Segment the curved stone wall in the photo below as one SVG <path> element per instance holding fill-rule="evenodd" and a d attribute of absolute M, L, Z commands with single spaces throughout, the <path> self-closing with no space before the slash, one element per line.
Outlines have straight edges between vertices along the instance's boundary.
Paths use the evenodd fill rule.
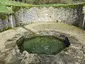
<path fill-rule="evenodd" d="M 62 23 L 40 23 L 42 24 L 38 23 L 33 23 L 35 24 L 32 24 L 25 26 L 27 29 L 25 29 L 21 27 L 19 27 L 15 29 L 8 30 L 4 32 L 0 33 L 0 63 L 3 64 L 61 64 L 59 63 L 64 64 L 84 64 L 85 62 L 85 55 L 84 57 L 85 51 L 85 31 L 71 25 L 66 24 Z M 29 37 L 33 36 L 32 32 L 29 31 L 31 30 L 37 34 L 42 35 L 50 35 L 59 36 L 59 34 L 62 34 L 68 37 L 70 42 L 71 42 L 71 43 L 70 47 L 67 48 L 58 54 L 54 55 L 43 55 L 31 54 L 26 51 L 25 51 L 22 53 L 20 53 L 20 51 L 16 44 L 17 43 L 21 43 L 19 42 L 23 40 L 23 39 L 22 35 L 23 36 L 26 38 L 31 38 Z"/>
<path fill-rule="evenodd" d="M 85 2 L 85 0 L 12 0 L 14 1 L 18 1 L 27 3 L 32 4 L 43 4 L 56 3 L 74 3 Z"/>
<path fill-rule="evenodd" d="M 85 6 L 81 5 L 69 5 L 71 6 L 67 5 L 64 7 L 64 5 L 59 5 L 57 8 L 54 4 L 54 7 L 50 6 L 52 7 L 48 6 L 34 6 L 30 8 L 29 7 L 27 8 L 23 8 L 18 11 L 13 15 L 11 16 L 13 17 L 9 16 L 9 19 L 7 15 L 7 19 L 3 21 L 1 19 L 0 22 L 0 29 L 2 32 L 4 28 L 7 27 L 12 27 L 12 28 L 16 26 L 17 24 L 17 26 L 21 24 L 21 23 L 24 24 L 28 24 L 34 22 L 40 22 L 38 23 L 43 22 L 63 22 L 69 24 L 75 25 L 76 26 L 83 27 L 84 29 L 85 25 L 85 18 L 84 20 L 85 14 L 82 13 L 85 11 L 84 8 Z"/>
<path fill-rule="evenodd" d="M 7 41 L 6 40 L 5 48 L 7 49 L 3 49 L 7 51 L 1 53 L 6 54 L 6 57 L 4 59 L 6 60 L 1 59 L 0 61 L 3 62 L 5 62 L 7 64 L 15 64 L 13 63 L 20 64 L 33 64 L 31 63 L 36 64 L 58 64 L 59 63 L 60 64 L 62 61 L 62 64 L 70 64 L 68 63 L 77 64 L 75 63 L 80 64 L 84 63 L 84 59 L 85 60 L 83 49 L 85 48 L 81 48 L 85 46 L 81 44 L 75 37 L 71 36 L 68 34 L 62 33 L 54 30 L 50 31 L 52 30 L 47 30 L 45 31 L 38 31 L 39 36 L 40 34 L 45 35 L 51 35 L 60 36 L 58 35 L 62 34 L 68 37 L 71 43 L 71 46 L 65 49 L 58 54 L 54 55 L 46 55 L 40 54 L 42 55 L 35 54 L 31 54 L 26 51 L 23 51 L 23 53 L 20 53 L 20 51 L 17 46 L 16 43 L 20 44 L 19 43 L 23 40 L 23 37 L 22 36 L 26 37 L 27 38 L 31 37 L 33 35 L 31 34 L 30 36 L 30 33 L 26 32 L 23 33 L 23 35 L 21 35 L 19 34 L 14 37 L 12 37 L 14 38 Z M 3 56 L 4 58 L 4 55 Z"/>
<path fill-rule="evenodd" d="M 40 22 L 38 23 L 43 22 L 51 22 L 49 21 L 56 22 L 63 22 L 68 24 L 72 24 L 78 26 L 79 26 L 80 22 L 82 25 L 82 19 L 83 19 L 82 15 L 83 17 L 82 12 L 82 6 L 75 6 L 75 8 L 69 7 L 38 7 L 26 8 L 22 9 L 17 12 L 16 11 L 16 15 L 17 21 L 18 21 L 25 24 L 35 22 Z"/>

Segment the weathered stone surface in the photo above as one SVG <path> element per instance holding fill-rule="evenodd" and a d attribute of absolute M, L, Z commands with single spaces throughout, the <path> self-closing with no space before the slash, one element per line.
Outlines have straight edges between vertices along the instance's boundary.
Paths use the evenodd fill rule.
<path fill-rule="evenodd" d="M 10 53 L 6 56 L 5 61 L 6 64 L 20 64 L 22 57 L 21 59 L 21 54 L 18 48 L 14 47 L 16 48 L 13 48 L 10 52 L 9 50 Z"/>
<path fill-rule="evenodd" d="M 76 8 L 66 7 L 55 7 L 57 8 L 51 7 L 39 7 L 41 8 L 37 7 L 28 8 L 24 9 L 26 8 L 19 10 L 20 11 L 16 12 L 16 15 L 15 13 L 18 22 L 24 24 L 29 24 L 33 22 L 40 22 L 38 23 L 43 22 L 63 22 L 69 24 L 73 24 L 77 26 L 80 26 L 81 28 L 83 21 L 83 17 L 84 17 L 82 13 L 83 6 L 79 5 L 77 6 L 74 7 Z"/>
<path fill-rule="evenodd" d="M 72 35 L 70 38 L 70 36 L 63 33 L 58 32 L 54 31 L 50 31 L 48 30 L 46 31 L 39 31 L 38 34 L 41 34 L 42 32 L 42 35 L 51 35 L 49 34 L 53 35 L 58 36 L 61 34 L 63 34 L 67 36 L 71 42 L 71 43 L 70 47 L 69 47 L 62 51 L 58 54 L 54 55 L 43 55 L 31 54 L 26 51 L 23 51 L 22 55 L 21 53 L 20 53 L 18 48 L 15 48 L 11 51 L 10 52 L 12 53 L 8 54 L 8 55 L 5 61 L 7 62 L 5 63 L 12 64 L 14 63 L 19 64 L 80 64 L 81 63 L 84 56 L 84 54 L 82 50 L 84 49 L 82 49 L 83 45 L 78 42 L 79 41 L 73 38 L 72 39 Z M 24 34 L 26 34 L 25 32 Z M 10 59 L 7 59 L 8 58 Z"/>
<path fill-rule="evenodd" d="M 10 14 L 9 16 L 7 16 L 6 20 L 2 21 L 0 18 L 0 28 L 2 32 L 4 28 L 8 29 L 6 27 L 10 28 L 11 26 L 13 29 L 14 26 L 19 25 L 22 23 L 23 24 L 29 24 L 33 22 L 40 22 L 38 23 L 43 22 L 63 22 L 68 24 L 72 24 L 82 27 L 83 26 L 84 28 L 85 22 L 85 21 L 82 21 L 85 20 L 85 19 L 83 19 L 84 17 L 85 16 L 81 13 L 84 12 L 81 10 L 85 7 L 78 5 L 79 6 L 75 6 L 75 8 L 67 7 L 37 7 L 27 8 L 23 8 L 15 13 L 15 17 L 13 14 L 11 18 Z"/>
<path fill-rule="evenodd" d="M 16 44 L 17 41 L 18 43 L 19 39 L 23 39 L 20 37 L 24 35 L 29 36 L 31 36 L 29 31 L 28 33 L 25 29 L 18 27 L 20 28 L 18 28 L 13 31 L 14 30 L 9 30 L 3 33 L 0 33 L 0 39 L 0 46 L 4 46 L 4 48 L 0 48 L 0 63 L 3 64 L 16 64 L 14 63 L 19 64 L 84 64 L 85 62 L 85 50 L 84 52 L 85 45 L 81 44 L 82 41 L 84 44 L 85 40 L 85 36 L 81 36 L 84 34 L 85 34 L 85 32 L 82 30 L 81 29 L 78 33 L 78 28 L 74 29 L 77 31 L 73 31 L 73 28 L 75 27 L 70 26 L 69 30 L 70 29 L 69 31 L 68 28 L 68 26 L 66 29 L 64 25 L 64 30 L 62 29 L 62 31 L 58 30 L 60 29 L 63 27 L 59 27 L 59 29 L 58 28 L 59 25 L 56 26 L 57 28 L 58 29 L 53 29 L 53 31 L 50 24 L 50 28 L 47 30 L 45 30 L 46 26 L 48 26 L 47 24 L 44 29 L 43 31 L 40 27 L 42 25 L 38 26 L 40 29 L 35 28 L 33 28 L 38 30 L 34 31 L 39 35 L 39 34 L 44 35 L 51 35 L 60 36 L 58 35 L 63 34 L 69 38 L 69 40 L 71 43 L 70 47 L 67 48 L 62 51 L 58 54 L 54 55 L 43 55 L 39 54 L 41 55 L 35 54 L 31 54 L 26 51 L 22 51 L 24 52 L 22 54 Z M 80 38 L 80 40 L 74 36 L 77 34 L 78 35 L 83 39 L 84 39 L 83 42 Z M 70 33 L 71 29 L 73 32 L 70 34 Z M 2 38 L 1 36 L 5 36 L 3 37 L 5 38 L 1 39 Z M 9 35 L 10 33 L 10 37 L 8 37 Z M 66 30 L 68 30 L 67 33 Z M 64 33 L 63 31 L 64 31 L 66 32 Z M 5 43 L 3 44 L 1 44 L 1 43 Z M 30 37 L 26 37 L 28 38 Z M 69 35 L 68 33 L 69 32 Z"/>
<path fill-rule="evenodd" d="M 22 55 L 23 59 L 22 58 L 21 64 L 40 64 L 39 56 L 36 54 L 30 54 L 26 51 L 24 51 Z"/>
<path fill-rule="evenodd" d="M 49 4 L 56 3 L 54 4 L 59 3 L 65 3 L 63 4 L 70 3 L 78 3 L 85 2 L 85 0 L 68 0 L 70 1 L 66 0 L 21 0 L 19 1 L 25 2 L 29 4 Z"/>
<path fill-rule="evenodd" d="M 82 26 L 85 30 L 85 6 L 83 6 L 83 11 L 84 17 Z"/>
<path fill-rule="evenodd" d="M 12 28 L 16 26 L 16 23 L 14 15 L 5 15 L 6 17 L 3 21 L 0 17 L 0 31 L 2 31 L 6 30 L 10 28 Z M 3 13 L 3 15 L 4 15 L 4 14 Z"/>

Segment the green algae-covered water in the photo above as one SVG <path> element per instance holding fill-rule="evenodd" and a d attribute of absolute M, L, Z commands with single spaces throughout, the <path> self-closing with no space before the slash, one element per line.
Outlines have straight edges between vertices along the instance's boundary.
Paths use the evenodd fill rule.
<path fill-rule="evenodd" d="M 51 36 L 38 36 L 34 37 L 27 39 L 24 41 L 22 46 L 24 50 L 28 51 L 30 53 L 45 54 L 57 54 L 58 53 L 65 48 L 63 41 L 60 40 L 55 37 Z"/>

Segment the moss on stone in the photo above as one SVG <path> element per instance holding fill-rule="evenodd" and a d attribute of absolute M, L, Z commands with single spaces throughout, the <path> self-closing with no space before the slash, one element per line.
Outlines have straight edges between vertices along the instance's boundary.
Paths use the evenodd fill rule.
<path fill-rule="evenodd" d="M 12 28 L 10 27 L 5 27 L 1 30 L 0 31 L 1 32 L 5 31 Z"/>
<path fill-rule="evenodd" d="M 21 7 L 26 8 L 39 7 L 53 7 L 57 8 L 61 7 L 68 8 L 75 8 L 79 5 L 85 5 L 83 3 L 81 4 L 38 4 L 40 5 L 36 4 L 38 5 L 33 4 L 29 4 L 26 6 L 13 6 L 16 7 Z"/>
<path fill-rule="evenodd" d="M 15 12 L 21 9 L 21 7 L 15 7 L 13 6 L 12 8 L 14 12 Z"/>
<path fill-rule="evenodd" d="M 74 8 L 78 5 L 74 4 L 42 4 L 38 5 L 34 5 L 34 6 L 39 7 L 67 7 Z"/>
<path fill-rule="evenodd" d="M 6 19 L 6 15 L 4 14 L 0 14 L 0 19 L 5 20 Z"/>

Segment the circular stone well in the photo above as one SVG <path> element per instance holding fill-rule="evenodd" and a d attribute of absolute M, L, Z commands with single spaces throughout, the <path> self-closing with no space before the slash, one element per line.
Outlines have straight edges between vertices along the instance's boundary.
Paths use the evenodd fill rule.
<path fill-rule="evenodd" d="M 12 37 L 14 38 L 8 38 L 10 39 L 6 41 L 5 44 L 5 48 L 0 51 L 0 60 L 1 64 L 5 63 L 6 64 L 84 64 L 85 62 L 85 46 L 83 43 L 82 45 L 82 41 L 84 44 L 84 39 L 83 41 L 75 36 L 77 36 L 77 35 L 83 39 L 84 38 L 83 34 L 84 36 L 85 32 L 82 32 L 81 29 L 79 33 L 78 28 L 72 27 L 72 25 L 70 29 L 67 25 L 62 25 L 62 27 L 60 27 L 61 25 L 56 24 L 56 26 L 54 26 L 54 24 L 48 26 L 47 24 L 42 27 L 45 29 L 42 29 L 40 23 L 36 28 L 34 25 L 33 29 L 34 29 L 37 31 L 31 30 L 36 33 L 38 37 L 39 36 L 50 36 L 59 37 L 61 35 L 65 35 L 63 36 L 68 37 L 70 44 L 70 46 L 66 48 L 65 48 L 60 52 L 58 54 L 52 55 L 46 54 L 42 54 L 30 53 L 25 50 L 24 52 L 23 50 L 21 54 L 19 47 L 18 46 L 24 41 L 23 38 L 26 39 L 31 39 L 32 37 L 32 40 L 34 36 L 37 36 L 33 34 L 32 33 L 32 32 L 24 30 L 21 34 L 21 31 L 24 29 L 20 29 L 18 30 L 19 32 L 14 36 Z M 31 27 L 28 26 L 28 28 L 32 29 L 31 28 Z M 69 31 L 72 30 L 72 33 Z M 49 28 L 51 29 L 47 29 L 47 27 Z M 55 28 L 56 27 L 58 28 Z M 4 37 L 5 39 L 5 36 Z"/>
<path fill-rule="evenodd" d="M 84 61 L 85 61 L 85 56 L 84 56 L 85 53 L 84 52 L 84 48 L 85 48 L 85 46 L 81 44 L 78 40 L 78 39 L 73 36 L 70 35 L 70 34 L 63 33 L 55 30 L 44 30 L 44 31 L 43 30 L 38 30 L 37 32 L 34 32 L 37 33 L 37 36 L 32 34 L 32 32 L 29 31 L 23 32 L 23 34 L 18 34 L 15 37 L 13 37 L 13 39 L 9 40 L 6 42 L 5 47 L 6 49 L 5 50 L 6 50 L 5 55 L 7 55 L 7 56 L 5 56 L 6 58 L 5 58 L 5 61 L 7 64 L 15 64 L 16 63 L 16 64 L 84 64 L 85 63 Z M 59 39 L 62 39 L 65 40 L 62 37 L 60 37 L 60 35 L 64 35 L 65 37 L 68 37 L 70 43 L 70 46 L 61 50 L 62 51 L 57 54 L 56 52 L 55 55 L 51 53 L 50 54 L 47 54 L 48 53 L 47 50 L 46 51 L 44 54 L 40 54 L 38 53 L 37 54 L 35 52 L 30 53 L 25 50 L 23 50 L 21 54 L 20 50 L 22 50 L 22 49 L 20 49 L 19 45 L 21 45 L 22 44 L 22 42 L 24 42 L 30 40 L 30 43 L 32 40 L 35 40 L 40 37 L 41 35 L 42 37 L 45 36 L 44 38 L 46 37 L 46 40 L 45 41 L 47 41 L 46 45 L 48 45 L 48 42 L 50 38 L 50 41 L 52 41 L 53 43 L 54 43 L 53 46 L 56 46 L 56 49 L 55 49 L 55 47 L 54 48 L 52 51 L 53 52 L 54 49 L 56 50 L 57 49 L 57 46 L 55 45 L 54 44 L 56 44 L 54 43 L 54 39 L 55 41 L 57 40 L 54 38 L 51 39 L 51 37 L 48 37 L 48 36 L 60 37 Z M 23 37 L 24 39 L 28 39 L 24 41 L 23 39 Z M 39 44 L 39 47 L 40 47 L 40 45 L 42 45 L 43 43 L 42 44 Z M 58 41 L 62 43 L 61 40 Z M 7 52 L 7 50 L 12 50 Z M 42 39 L 39 39 L 39 41 Z M 37 44 L 36 46 L 38 46 Z M 50 48 L 48 48 L 50 50 Z M 53 39 L 53 42 L 52 39 Z M 31 39 L 33 39 L 31 40 Z M 35 41 L 33 43 L 35 42 Z M 16 45 L 16 44 L 18 44 Z M 18 45 L 18 47 L 17 46 Z M 36 48 L 38 48 L 36 47 Z M 8 59 L 8 58 L 10 58 Z M 46 36 L 47 36 L 47 37 Z M 48 38 L 47 37 L 48 37 Z M 48 39 L 48 40 L 47 39 Z M 43 41 L 42 41 L 43 42 Z M 39 43 L 39 42 L 38 42 Z M 45 42 L 44 42 L 45 43 Z M 34 44 L 33 45 L 34 45 Z M 51 45 L 52 46 L 52 45 Z M 39 48 L 40 49 L 40 48 Z M 47 49 L 47 48 L 46 49 Z M 44 49 L 45 50 L 45 49 Z M 41 51 L 41 50 L 40 50 Z M 46 53 L 47 52 L 47 53 Z M 3 53 L 4 54 L 4 53 Z M 10 54 L 9 54 L 10 53 Z M 2 60 L 3 60 L 3 59 Z"/>
<path fill-rule="evenodd" d="M 49 55 L 53 54 L 53 55 L 58 53 L 70 45 L 70 43 L 66 38 L 68 37 L 62 37 L 62 39 L 58 37 L 52 36 L 47 36 L 43 35 L 45 36 L 34 36 L 30 38 L 26 39 L 24 39 L 24 41 L 19 45 L 18 45 L 21 51 L 22 51 L 26 50 L 28 53 L 32 53 L 43 54 L 49 54 Z M 67 45 L 67 46 L 66 47 L 66 45 Z"/>

